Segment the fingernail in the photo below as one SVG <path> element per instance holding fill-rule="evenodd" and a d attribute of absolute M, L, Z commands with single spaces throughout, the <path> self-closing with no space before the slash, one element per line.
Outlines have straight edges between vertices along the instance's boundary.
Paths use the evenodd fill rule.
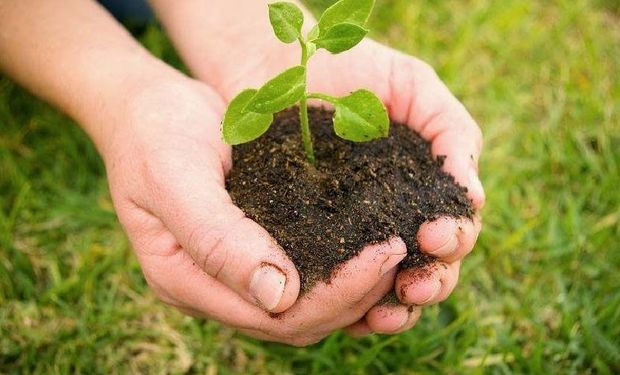
<path fill-rule="evenodd" d="M 481 206 L 482 206 L 485 200 L 485 196 L 484 189 L 480 180 L 478 174 L 476 170 L 472 168 L 469 173 L 469 188 L 474 196 L 478 198 Z"/>
<path fill-rule="evenodd" d="M 388 257 L 381 266 L 380 271 L 380 276 L 384 275 L 396 266 L 399 262 L 403 260 L 407 254 L 405 253 L 401 253 L 403 254 L 395 254 Z"/>
<path fill-rule="evenodd" d="M 435 284 L 435 288 L 433 294 L 432 292 L 431 296 L 424 301 L 419 304 L 423 305 L 426 304 L 430 302 L 437 297 L 441 289 L 441 282 L 438 280 L 436 280 Z"/>
<path fill-rule="evenodd" d="M 427 252 L 431 255 L 438 257 L 445 257 L 449 255 L 455 251 L 458 245 L 458 239 L 456 233 L 452 233 L 446 241 L 446 242 L 434 250 Z"/>
<path fill-rule="evenodd" d="M 255 270 L 250 283 L 250 293 L 256 300 L 258 304 L 268 311 L 273 310 L 279 303 L 283 295 L 286 281 L 286 276 L 277 268 L 271 265 L 263 264 Z"/>

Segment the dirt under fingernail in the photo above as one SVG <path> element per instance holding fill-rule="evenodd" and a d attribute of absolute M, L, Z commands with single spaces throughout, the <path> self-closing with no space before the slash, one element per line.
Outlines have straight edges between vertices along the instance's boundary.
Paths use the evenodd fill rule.
<path fill-rule="evenodd" d="M 443 216 L 472 218 L 473 209 L 465 188 L 458 185 L 452 176 L 442 171 L 443 157 L 436 158 L 431 155 L 430 144 L 405 126 L 392 123 L 389 137 L 364 143 L 356 143 L 343 140 L 334 134 L 332 122 L 333 112 L 319 108 L 310 108 L 309 115 L 313 136 L 317 163 L 315 167 L 306 161 L 300 138 L 298 108 L 290 108 L 276 115 L 274 123 L 266 134 L 255 141 L 233 147 L 233 168 L 225 183 L 233 200 L 247 215 L 265 228 L 277 240 L 300 272 L 302 292 L 308 291 L 317 281 L 328 281 L 339 265 L 355 256 L 366 244 L 382 242 L 393 236 L 400 236 L 407 246 L 408 256 L 398 264 L 401 269 L 422 267 L 434 262 L 434 258 L 422 253 L 417 242 L 417 232 L 422 223 Z"/>

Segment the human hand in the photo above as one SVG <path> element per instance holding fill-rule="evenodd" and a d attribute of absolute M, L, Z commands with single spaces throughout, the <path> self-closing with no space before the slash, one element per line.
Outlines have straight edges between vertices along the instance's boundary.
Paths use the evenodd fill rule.
<path fill-rule="evenodd" d="M 309 92 L 322 92 L 337 96 L 345 95 L 359 88 L 365 88 L 374 92 L 383 100 L 393 121 L 405 124 L 432 143 L 433 155 L 446 155 L 444 170 L 454 176 L 457 182 L 468 189 L 467 194 L 477 211 L 483 206 L 485 198 L 483 189 L 478 177 L 478 160 L 482 145 L 482 137 L 479 128 L 463 106 L 449 91 L 428 64 L 370 40 L 365 41 L 352 50 L 334 57 L 321 49 L 310 62 L 308 69 Z M 420 313 L 411 314 L 408 307 L 433 304 L 446 299 L 457 283 L 461 259 L 471 251 L 481 228 L 480 218 L 477 214 L 473 220 L 444 217 L 422 225 L 418 234 L 418 240 L 421 250 L 438 258 L 438 262 L 428 266 L 432 272 L 427 269 L 410 269 L 399 272 L 394 285 L 402 306 L 374 306 L 364 318 L 347 329 L 355 336 L 371 332 L 394 333 L 409 329 L 415 322 Z M 258 87 L 265 81 L 279 72 L 284 64 L 295 64 L 294 58 L 287 48 L 270 51 L 269 64 L 252 65 L 251 74 L 227 76 L 216 86 L 224 97 L 229 99 L 242 89 L 248 87 Z M 239 72 L 249 71 L 243 65 L 235 67 Z"/>
<path fill-rule="evenodd" d="M 338 59 L 324 53 L 316 57 L 317 63 L 309 68 L 311 90 L 328 92 L 334 95 L 344 95 L 361 87 L 371 90 L 381 97 L 394 121 L 405 124 L 431 142 L 433 155 L 446 155 L 443 169 L 455 177 L 456 182 L 467 188 L 467 194 L 477 211 L 484 205 L 485 197 L 478 175 L 478 161 L 482 146 L 482 135 L 479 128 L 461 103 L 453 96 L 428 64 L 370 40 L 366 40 L 358 47 Z M 438 262 L 427 266 L 431 271 L 416 269 L 401 270 L 396 277 L 395 288 L 402 306 L 374 306 L 363 319 L 348 328 L 349 333 L 359 335 L 372 332 L 400 333 L 416 323 L 407 307 L 433 304 L 445 300 L 457 284 L 461 259 L 472 250 L 481 228 L 480 217 L 476 214 L 473 220 L 444 217 L 422 225 L 417 238 L 422 251 L 438 258 Z M 403 326 L 397 323 L 407 321 Z"/>
<path fill-rule="evenodd" d="M 258 338 L 298 345 L 304 345 L 318 341 L 335 330 L 357 322 L 386 293 L 393 287 L 397 264 L 406 254 L 405 244 L 397 238 L 383 244 L 368 246 L 361 254 L 344 265 L 329 284 L 319 284 L 296 302 L 299 291 L 299 276 L 294 266 L 282 250 L 262 227 L 244 216 L 240 209 L 233 205 L 224 187 L 225 173 L 231 168 L 230 148 L 221 141 L 219 124 L 224 108 L 221 98 L 204 84 L 185 79 L 150 84 L 130 99 L 125 113 L 115 116 L 118 120 L 108 141 L 102 146 L 113 199 L 118 215 L 132 242 L 148 283 L 162 300 L 192 315 L 212 318 Z"/>

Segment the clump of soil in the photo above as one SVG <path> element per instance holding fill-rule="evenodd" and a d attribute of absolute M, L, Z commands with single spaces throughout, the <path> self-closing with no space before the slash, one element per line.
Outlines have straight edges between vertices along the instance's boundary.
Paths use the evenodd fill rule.
<path fill-rule="evenodd" d="M 435 259 L 420 252 L 416 237 L 420 224 L 444 215 L 456 217 L 472 217 L 473 210 L 464 188 L 456 184 L 453 177 L 440 170 L 444 157 L 435 158 L 431 155 L 430 144 L 403 125 L 392 123 L 389 138 L 363 143 L 355 143 L 343 140 L 334 134 L 332 123 L 333 112 L 318 108 L 310 109 L 309 116 L 313 132 L 317 166 L 312 166 L 306 161 L 300 137 L 298 108 L 292 108 L 279 113 L 269 131 L 257 140 L 234 148 L 233 153 L 234 168 L 227 180 L 227 188 L 233 200 L 247 215 L 265 228 L 278 242 L 297 267 L 301 277 L 302 291 L 307 291 L 316 281 L 328 281 L 334 270 L 342 263 L 355 256 L 366 244 L 383 241 L 394 235 L 400 236 L 407 245 L 408 255 L 400 264 L 401 268 L 423 267 Z"/>

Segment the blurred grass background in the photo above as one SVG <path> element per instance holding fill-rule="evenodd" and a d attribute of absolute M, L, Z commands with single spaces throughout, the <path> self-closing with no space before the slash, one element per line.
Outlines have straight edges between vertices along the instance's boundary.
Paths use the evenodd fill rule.
<path fill-rule="evenodd" d="M 314 346 L 300 349 L 247 339 L 216 323 L 194 320 L 158 303 L 146 285 L 111 206 L 102 163 L 88 139 L 71 121 L 0 76 L 0 373 L 262 373 L 344 374 L 349 373 L 592 373 L 611 374 L 620 372 L 620 4 L 617 0 L 479 0 L 445 1 L 379 0 L 370 25 L 374 38 L 429 61 L 481 124 L 486 140 L 481 166 L 489 201 L 484 211 L 485 226 L 475 252 L 465 261 L 459 287 L 446 303 L 426 310 L 416 329 L 398 336 L 374 336 L 358 341 L 339 333 Z M 153 24 L 139 38 L 155 54 L 178 66 L 179 61 L 159 28 Z M 309 1 L 316 11 L 331 1 Z"/>

